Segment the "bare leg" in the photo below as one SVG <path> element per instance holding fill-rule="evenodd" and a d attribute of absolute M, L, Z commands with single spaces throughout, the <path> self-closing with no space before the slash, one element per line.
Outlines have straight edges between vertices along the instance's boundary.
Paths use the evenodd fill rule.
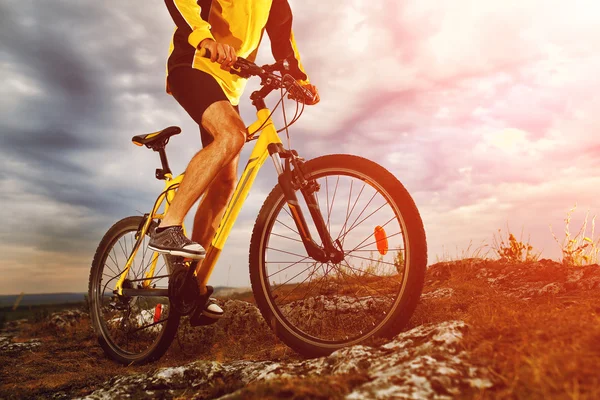
<path fill-rule="evenodd" d="M 192 206 L 198 199 L 223 168 L 237 159 L 246 139 L 246 128 L 239 115 L 228 101 L 219 101 L 208 107 L 202 118 L 202 124 L 214 137 L 214 141 L 209 145 L 198 152 L 191 160 L 185 172 L 184 178 L 165 216 L 159 225 L 162 227 L 176 225 L 181 225 L 186 215 Z"/>
<path fill-rule="evenodd" d="M 230 198 L 234 191 L 237 178 L 237 167 L 239 156 L 221 170 L 209 186 L 200 203 L 195 216 L 192 236 L 192 240 L 200 244 L 206 249 L 208 248 L 225 211 Z"/>

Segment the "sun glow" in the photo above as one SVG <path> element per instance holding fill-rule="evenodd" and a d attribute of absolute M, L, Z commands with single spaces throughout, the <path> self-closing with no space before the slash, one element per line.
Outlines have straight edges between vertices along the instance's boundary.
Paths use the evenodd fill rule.
<path fill-rule="evenodd" d="M 523 149 L 523 147 L 527 145 L 528 141 L 526 132 L 518 129 L 512 128 L 508 128 L 496 133 L 492 134 L 489 139 L 489 143 L 493 146 L 497 148 L 506 152 L 513 153 L 517 152 Z"/>

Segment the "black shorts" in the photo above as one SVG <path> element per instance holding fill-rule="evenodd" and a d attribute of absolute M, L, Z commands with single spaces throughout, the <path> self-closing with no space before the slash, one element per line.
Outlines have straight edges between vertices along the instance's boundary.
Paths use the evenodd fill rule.
<path fill-rule="evenodd" d="M 202 145 L 205 147 L 214 140 L 213 136 L 202 126 L 201 122 L 203 114 L 208 107 L 214 103 L 220 101 L 229 101 L 222 89 L 212 75 L 192 67 L 182 66 L 171 70 L 168 75 L 168 82 L 169 88 L 173 96 L 199 126 L 200 130 Z M 238 105 L 234 107 L 239 114 Z"/>

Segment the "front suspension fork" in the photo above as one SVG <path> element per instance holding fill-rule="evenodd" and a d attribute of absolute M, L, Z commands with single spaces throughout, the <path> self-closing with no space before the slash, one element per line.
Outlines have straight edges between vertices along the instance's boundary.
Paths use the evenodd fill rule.
<path fill-rule="evenodd" d="M 290 211 L 308 255 L 315 260 L 321 262 L 330 262 L 339 263 L 343 258 L 343 251 L 339 242 L 335 246 L 317 202 L 315 192 L 319 190 L 319 186 L 314 179 L 307 180 L 304 174 L 302 161 L 295 151 L 286 151 L 282 146 L 270 154 L 278 174 L 278 181 L 289 207 Z M 312 237 L 296 195 L 298 189 L 300 190 L 308 207 L 308 209 L 322 243 L 322 247 L 316 244 Z M 281 160 L 282 156 L 287 161 L 284 169 Z"/>

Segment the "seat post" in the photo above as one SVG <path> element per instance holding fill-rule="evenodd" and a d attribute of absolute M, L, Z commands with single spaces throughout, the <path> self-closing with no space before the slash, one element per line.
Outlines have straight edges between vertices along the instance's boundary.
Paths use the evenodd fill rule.
<path fill-rule="evenodd" d="M 154 150 L 159 152 L 160 157 L 162 166 L 162 169 L 157 169 L 156 172 L 156 177 L 161 180 L 165 179 L 165 175 L 168 174 L 172 174 L 172 173 L 169 166 L 166 154 L 165 147 L 161 147 L 157 149 Z"/>

